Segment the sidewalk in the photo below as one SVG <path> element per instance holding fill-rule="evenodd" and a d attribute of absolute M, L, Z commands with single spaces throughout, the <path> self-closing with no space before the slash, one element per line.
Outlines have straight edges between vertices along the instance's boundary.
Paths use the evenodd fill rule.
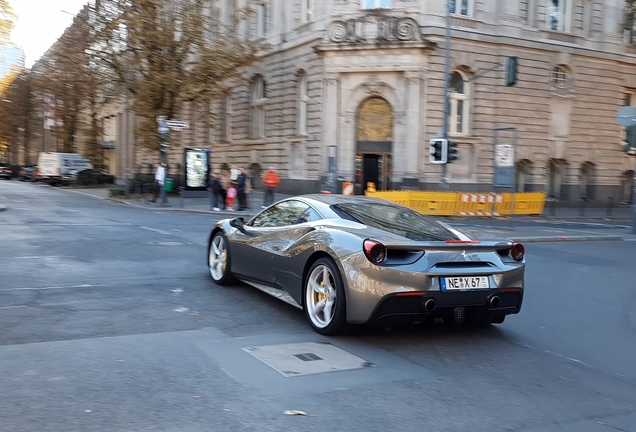
<path fill-rule="evenodd" d="M 185 211 L 201 213 L 212 213 L 224 216 L 236 215 L 251 216 L 261 211 L 264 198 L 264 192 L 256 190 L 249 194 L 248 199 L 249 209 L 245 211 L 213 211 L 211 197 L 209 196 L 201 198 L 183 198 L 179 195 L 169 195 L 168 199 L 170 207 L 165 207 L 158 203 L 153 203 L 149 201 L 150 195 L 143 198 L 135 198 L 127 199 L 115 197 L 109 198 L 113 201 L 122 202 L 128 205 L 140 208 L 153 209 L 158 209 L 168 211 Z M 274 199 L 276 201 L 280 200 L 293 196 L 291 195 L 280 194 L 276 193 Z"/>

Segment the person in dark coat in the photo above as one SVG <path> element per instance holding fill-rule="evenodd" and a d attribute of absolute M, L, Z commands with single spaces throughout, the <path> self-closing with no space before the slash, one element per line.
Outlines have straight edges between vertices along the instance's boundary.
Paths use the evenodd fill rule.
<path fill-rule="evenodd" d="M 247 209 L 246 190 L 248 186 L 247 181 L 248 183 L 248 178 L 244 168 L 242 166 L 240 169 L 240 173 L 238 176 L 236 181 L 237 185 L 238 211 L 244 211 Z"/>
<path fill-rule="evenodd" d="M 221 181 L 221 177 L 219 173 L 214 173 L 211 177 L 208 184 L 208 189 L 211 194 L 211 204 L 214 211 L 220 211 L 219 202 L 222 203 L 223 208 L 225 209 L 224 194 L 223 186 Z"/>

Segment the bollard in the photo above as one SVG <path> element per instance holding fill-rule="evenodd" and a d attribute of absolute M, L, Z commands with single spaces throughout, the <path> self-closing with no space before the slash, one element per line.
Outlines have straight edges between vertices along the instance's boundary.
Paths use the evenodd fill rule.
<path fill-rule="evenodd" d="M 611 218 L 613 211 L 614 197 L 608 197 L 608 203 L 606 215 Z"/>

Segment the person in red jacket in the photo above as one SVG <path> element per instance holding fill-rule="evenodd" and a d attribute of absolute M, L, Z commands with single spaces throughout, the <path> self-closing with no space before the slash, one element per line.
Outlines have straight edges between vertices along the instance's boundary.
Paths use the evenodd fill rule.
<path fill-rule="evenodd" d="M 265 191 L 264 202 L 262 207 L 265 208 L 274 202 L 274 190 L 279 185 L 280 179 L 278 175 L 274 169 L 270 166 L 263 176 L 263 181 L 266 187 Z"/>

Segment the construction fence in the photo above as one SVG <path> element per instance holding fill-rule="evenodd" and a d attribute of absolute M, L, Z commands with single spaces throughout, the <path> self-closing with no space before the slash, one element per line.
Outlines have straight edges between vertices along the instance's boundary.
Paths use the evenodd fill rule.
<path fill-rule="evenodd" d="M 427 191 L 377 191 L 367 190 L 364 195 L 383 199 L 403 205 L 423 214 L 441 216 L 491 216 L 514 215 L 541 215 L 544 209 L 546 194 L 542 192 L 518 193 L 471 193 Z"/>

